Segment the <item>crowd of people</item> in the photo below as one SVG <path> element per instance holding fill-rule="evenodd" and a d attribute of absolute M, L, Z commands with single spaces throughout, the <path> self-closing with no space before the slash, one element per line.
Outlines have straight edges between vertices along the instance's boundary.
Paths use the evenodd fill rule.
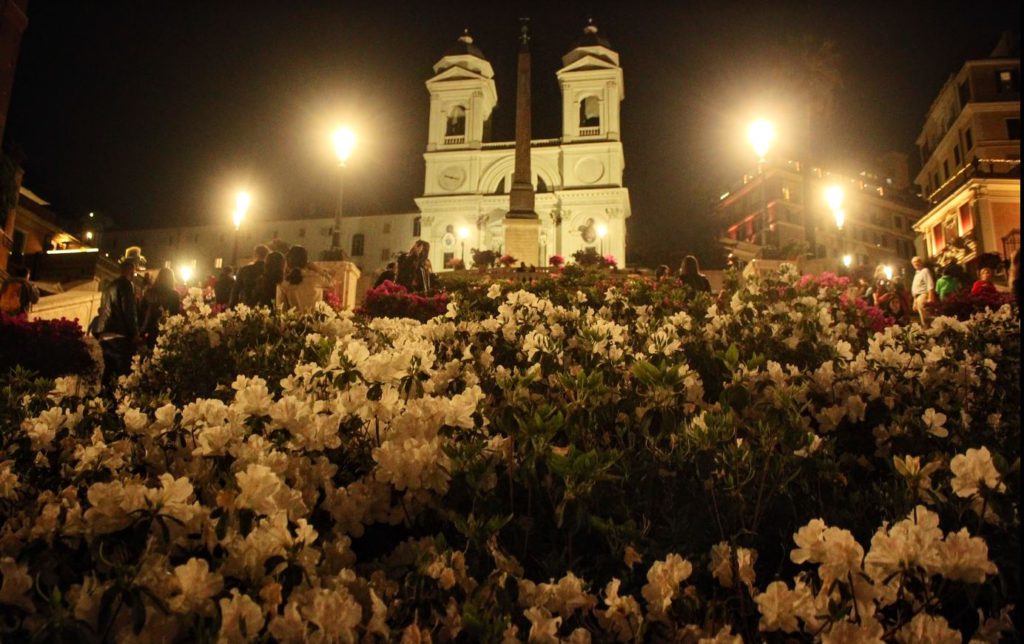
<path fill-rule="evenodd" d="M 134 355 L 143 347 L 152 350 L 156 343 L 161 320 L 180 313 L 184 288 L 176 282 L 171 268 L 160 268 L 152 280 L 149 272 L 144 271 L 145 260 L 137 248 L 129 250 L 119 263 L 119 275 L 103 287 L 99 310 L 89 327 L 89 332 L 99 341 L 104 357 L 103 386 L 110 388 L 119 376 L 128 372 Z M 292 246 L 284 253 L 272 251 L 265 245 L 257 245 L 253 253 L 254 261 L 235 272 L 231 266 L 222 268 L 219 275 L 209 281 L 214 303 L 228 309 L 243 304 L 252 307 L 265 307 L 274 310 L 309 310 L 324 297 L 324 291 L 331 286 L 332 278 L 309 262 L 307 250 L 301 246 Z"/>
<path fill-rule="evenodd" d="M 104 356 L 103 384 L 108 387 L 130 369 L 132 358 L 141 347 L 154 348 L 162 319 L 180 313 L 183 289 L 177 285 L 171 268 L 161 268 L 150 281 L 151 274 L 143 271 L 145 261 L 138 248 L 132 248 L 119 263 L 120 274 L 103 288 L 99 312 L 89 326 L 89 332 L 99 340 Z M 308 310 L 324 298 L 324 291 L 332 286 L 331 276 L 311 264 L 306 248 L 293 245 L 283 253 L 261 244 L 254 248 L 252 262 L 236 270 L 227 266 L 208 282 L 215 304 L 229 309 L 240 304 L 277 310 Z M 915 319 L 927 325 L 936 303 L 966 291 L 976 296 L 996 295 L 999 291 L 993 282 L 994 272 L 990 266 L 982 266 L 970 287 L 966 269 L 955 262 L 940 266 L 937 279 L 921 257 L 912 258 L 914 273 L 909 286 L 885 266 L 878 266 L 871 281 L 857 279 L 852 283 L 857 295 L 874 304 L 899 323 L 905 324 Z M 430 244 L 418 239 L 407 252 L 401 254 L 376 278 L 374 289 L 385 283 L 399 284 L 411 293 L 428 294 L 441 287 L 429 260 Z M 6 315 L 25 314 L 40 297 L 25 270 L 16 268 L 0 287 L 0 307 Z M 696 292 L 711 293 L 712 287 L 694 255 L 686 255 L 674 273 L 666 264 L 656 268 L 656 280 L 674 279 Z M 1009 287 L 1020 301 L 1019 250 L 1013 253 L 1008 272 Z"/>
<path fill-rule="evenodd" d="M 914 272 L 909 289 L 901 277 L 892 275 L 885 266 L 877 266 L 871 284 L 858 280 L 859 295 L 876 305 L 899 323 L 906 324 L 915 319 L 925 326 L 933 316 L 936 305 L 952 297 L 967 293 L 975 297 L 987 297 L 996 296 L 1001 292 L 994 283 L 995 271 L 992 266 L 983 266 L 978 269 L 976 280 L 970 281 L 966 267 L 954 262 L 947 263 L 937 268 L 938 279 L 922 257 L 914 257 L 911 261 Z M 1019 262 L 1019 251 L 1015 251 L 1012 256 L 1008 272 L 1008 285 L 1016 300 L 1020 301 Z"/>

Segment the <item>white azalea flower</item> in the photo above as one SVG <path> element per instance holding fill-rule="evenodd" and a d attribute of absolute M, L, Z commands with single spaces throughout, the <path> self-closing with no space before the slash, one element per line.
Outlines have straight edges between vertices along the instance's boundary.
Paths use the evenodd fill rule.
<path fill-rule="evenodd" d="M 978 449 L 970 448 L 965 453 L 954 456 L 950 463 L 950 468 L 954 475 L 951 484 L 954 491 L 960 497 L 967 498 L 979 493 L 984 488 L 1002 492 L 1006 489 L 994 465 L 991 454 L 985 446 Z"/>
<path fill-rule="evenodd" d="M 223 586 L 223 578 L 220 574 L 210 572 L 207 560 L 192 557 L 184 564 L 174 567 L 174 577 L 181 591 L 170 599 L 169 606 L 174 612 L 207 614 L 212 611 L 213 605 L 210 600 L 220 592 Z"/>
<path fill-rule="evenodd" d="M 240 644 L 249 642 L 256 638 L 263 628 L 265 621 L 262 610 L 259 605 L 247 595 L 239 593 L 238 589 L 232 588 L 230 598 L 222 598 L 219 602 L 221 617 L 221 626 L 218 641 L 227 644 Z"/>
<path fill-rule="evenodd" d="M 926 427 L 928 433 L 941 438 L 947 437 L 949 433 L 947 429 L 945 429 L 944 425 L 947 419 L 946 415 L 937 411 L 933 408 L 928 408 L 923 414 L 922 419 Z"/>

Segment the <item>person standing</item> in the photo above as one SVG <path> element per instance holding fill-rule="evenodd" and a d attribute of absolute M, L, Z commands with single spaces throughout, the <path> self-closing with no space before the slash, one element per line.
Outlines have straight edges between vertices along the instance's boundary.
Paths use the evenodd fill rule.
<path fill-rule="evenodd" d="M 275 311 L 278 300 L 278 289 L 284 278 L 286 265 L 285 255 L 277 251 L 272 251 L 266 256 L 263 273 L 257 279 L 255 290 L 255 299 L 254 306 L 265 307 Z"/>
<path fill-rule="evenodd" d="M 91 325 L 94 336 L 99 340 L 103 354 L 104 364 L 102 379 L 103 386 L 109 390 L 120 376 L 128 373 L 140 337 L 135 290 L 133 282 L 137 264 L 135 258 L 123 258 L 119 264 L 120 275 L 109 283 L 102 292 L 100 308 L 96 318 Z"/>
<path fill-rule="evenodd" d="M 253 307 L 256 303 L 256 287 L 258 278 L 264 271 L 266 258 L 270 251 L 266 245 L 260 244 L 253 248 L 254 261 L 238 270 L 231 292 L 228 304 L 231 308 L 240 303 Z"/>
<path fill-rule="evenodd" d="M 326 276 L 309 264 L 307 251 L 303 246 L 297 245 L 290 248 L 286 256 L 287 270 L 284 280 L 278 289 L 278 303 L 282 310 L 296 309 L 301 312 L 312 310 L 316 302 L 322 301 L 324 289 L 328 286 L 329 281 Z"/>
<path fill-rule="evenodd" d="M 423 240 L 417 240 L 408 253 L 401 254 L 397 263 L 397 282 L 411 292 L 422 293 L 428 292 L 431 287 L 432 269 L 429 258 L 430 244 Z"/>
<path fill-rule="evenodd" d="M 32 305 L 39 301 L 39 290 L 29 281 L 30 273 L 28 268 L 21 266 L 12 267 L 11 276 L 4 280 L 0 290 L 0 311 L 9 316 L 26 315 L 31 309 Z"/>
<path fill-rule="evenodd" d="M 373 288 L 377 288 L 386 281 L 395 282 L 397 277 L 396 271 L 397 271 L 397 262 L 389 262 L 386 266 L 384 271 L 382 271 L 373 284 Z"/>
<path fill-rule="evenodd" d="M 940 301 L 960 291 L 962 286 L 959 276 L 958 264 L 951 263 L 942 268 L 941 275 L 937 281 L 935 287 L 936 293 Z"/>
<path fill-rule="evenodd" d="M 710 282 L 704 274 L 700 272 L 698 260 L 692 255 L 686 255 L 683 260 L 680 268 L 679 277 L 683 284 L 690 287 L 696 292 L 711 292 Z"/>
<path fill-rule="evenodd" d="M 166 267 L 160 269 L 153 284 L 143 295 L 141 334 L 146 344 L 151 350 L 155 345 L 158 334 L 160 322 L 166 317 L 180 314 L 181 310 L 180 296 L 174 287 L 174 275 L 172 270 Z"/>
<path fill-rule="evenodd" d="M 214 284 L 214 300 L 216 304 L 224 306 L 229 305 L 231 294 L 233 293 L 236 282 L 233 267 L 229 266 L 223 266 Z"/>
<path fill-rule="evenodd" d="M 913 308 L 918 313 L 920 321 L 923 326 L 927 326 L 927 306 L 936 300 L 935 282 L 930 270 L 925 265 L 922 257 L 914 256 L 911 262 L 915 272 L 911 287 L 911 294 L 913 298 Z"/>
<path fill-rule="evenodd" d="M 993 282 L 993 269 L 989 267 L 980 268 L 979 279 L 972 284 L 971 293 L 972 296 L 994 296 L 999 293 Z"/>

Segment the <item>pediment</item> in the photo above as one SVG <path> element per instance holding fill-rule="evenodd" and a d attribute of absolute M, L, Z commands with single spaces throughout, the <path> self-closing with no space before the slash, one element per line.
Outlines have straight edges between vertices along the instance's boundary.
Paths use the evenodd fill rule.
<path fill-rule="evenodd" d="M 568 72 L 604 69 L 612 70 L 619 69 L 618 65 L 607 59 L 591 54 L 587 54 L 566 65 L 559 70 L 559 74 Z"/>
<path fill-rule="evenodd" d="M 483 75 L 468 69 L 458 66 L 452 66 L 437 74 L 427 81 L 431 83 L 438 82 L 454 81 L 463 80 L 470 80 L 477 81 L 482 80 L 486 81 L 490 79 Z"/>

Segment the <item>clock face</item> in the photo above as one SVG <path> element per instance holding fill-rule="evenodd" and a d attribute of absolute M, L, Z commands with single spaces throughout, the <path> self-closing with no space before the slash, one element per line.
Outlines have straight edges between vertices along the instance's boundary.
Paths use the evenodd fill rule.
<path fill-rule="evenodd" d="M 439 184 L 444 190 L 453 191 L 461 187 L 465 180 L 466 176 L 465 169 L 459 166 L 449 166 L 441 171 L 438 180 Z"/>

